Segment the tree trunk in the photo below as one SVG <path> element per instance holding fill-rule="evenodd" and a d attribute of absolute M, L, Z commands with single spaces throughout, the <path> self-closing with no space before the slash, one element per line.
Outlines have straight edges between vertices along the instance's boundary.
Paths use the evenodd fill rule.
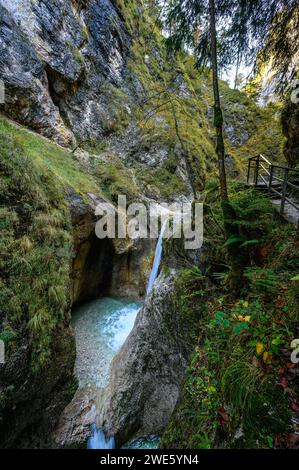
<path fill-rule="evenodd" d="M 216 129 L 216 151 L 218 158 L 219 176 L 222 202 L 228 201 L 227 184 L 225 166 L 225 152 L 223 134 L 223 115 L 221 107 L 219 88 L 218 77 L 217 45 L 216 27 L 215 0 L 209 0 L 210 14 L 211 57 L 213 80 L 214 102 L 215 100 L 214 109 L 214 125 Z"/>
<path fill-rule="evenodd" d="M 180 132 L 179 125 L 175 108 L 175 106 L 172 100 L 171 99 L 171 103 L 174 120 L 175 128 L 177 137 L 180 143 L 183 155 L 185 161 L 186 169 L 188 177 L 193 194 L 194 199 L 198 198 L 197 197 L 196 189 L 195 187 L 193 173 L 188 157 L 188 152 L 186 148 Z"/>
<path fill-rule="evenodd" d="M 237 84 L 239 72 L 240 62 L 240 52 L 238 52 L 237 62 L 236 67 L 236 72 L 235 77 L 234 88 L 236 91 L 237 87 Z"/>
<path fill-rule="evenodd" d="M 215 0 L 209 0 L 210 13 L 211 59 L 213 78 L 213 82 L 214 98 L 215 102 L 214 107 L 214 125 L 216 129 L 216 151 L 218 158 L 219 174 L 221 199 L 225 230 L 227 239 L 239 234 L 239 228 L 232 222 L 237 218 L 233 207 L 230 203 L 228 196 L 226 175 L 225 166 L 225 151 L 223 133 L 223 115 L 221 107 L 221 103 L 219 90 L 218 73 L 217 48 L 216 20 L 215 5 Z M 242 282 L 243 267 L 247 265 L 247 257 L 246 250 L 241 250 L 237 244 L 232 244 L 228 246 L 228 254 L 230 259 L 231 269 L 230 275 L 228 280 L 230 287 L 232 293 L 236 294 L 240 289 Z"/>

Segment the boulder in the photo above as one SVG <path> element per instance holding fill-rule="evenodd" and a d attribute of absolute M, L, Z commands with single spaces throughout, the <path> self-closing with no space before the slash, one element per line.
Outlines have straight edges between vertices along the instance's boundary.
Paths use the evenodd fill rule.
<path fill-rule="evenodd" d="M 174 307 L 173 299 L 176 271 L 172 268 L 169 275 L 161 274 L 150 297 L 146 301 L 144 307 L 138 314 L 134 328 L 120 351 L 113 361 L 111 369 L 109 389 L 103 413 L 106 433 L 116 437 L 118 447 L 132 438 L 162 433 L 166 426 L 176 404 L 191 350 L 187 330 L 182 327 L 182 314 Z"/>

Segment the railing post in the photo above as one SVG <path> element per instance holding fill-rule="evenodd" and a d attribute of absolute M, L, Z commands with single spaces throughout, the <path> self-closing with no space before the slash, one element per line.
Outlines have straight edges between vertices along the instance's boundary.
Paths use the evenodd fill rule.
<path fill-rule="evenodd" d="M 285 201 L 287 189 L 288 177 L 289 168 L 285 168 L 284 171 L 284 177 L 283 186 L 282 195 L 281 208 L 280 210 L 281 216 L 284 212 L 285 206 Z"/>
<path fill-rule="evenodd" d="M 250 178 L 251 164 L 251 159 L 249 159 L 248 163 L 248 167 L 247 180 L 247 184 L 251 183 L 250 182 Z"/>
<path fill-rule="evenodd" d="M 254 181 L 256 187 L 258 183 L 259 170 L 260 156 L 260 155 L 258 155 L 257 157 L 256 164 L 255 175 L 255 179 Z"/>
<path fill-rule="evenodd" d="M 268 190 L 269 194 L 271 193 L 271 189 L 273 180 L 274 167 L 271 163 L 270 170 L 269 182 L 269 186 Z"/>

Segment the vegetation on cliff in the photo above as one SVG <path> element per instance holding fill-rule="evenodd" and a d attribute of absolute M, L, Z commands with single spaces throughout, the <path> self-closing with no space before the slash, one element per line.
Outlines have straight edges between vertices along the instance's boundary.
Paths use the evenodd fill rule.
<path fill-rule="evenodd" d="M 66 164 L 65 153 L 57 147 L 16 128 L 1 118 L 0 127 L 1 155 L 1 294 L 0 302 L 1 318 L 0 338 L 5 342 L 8 354 L 19 348 L 27 336 L 32 355 L 32 368 L 37 372 L 51 357 L 51 345 L 55 329 L 67 319 L 69 300 L 69 288 L 70 262 L 72 255 L 72 245 L 70 215 L 66 202 L 65 186 L 73 179 L 75 172 L 73 167 Z M 80 178 L 79 171 L 76 176 Z"/>
<path fill-rule="evenodd" d="M 199 73 L 192 56 L 182 53 L 175 54 L 168 51 L 161 30 L 159 12 L 147 7 L 147 2 L 117 2 L 132 38 L 132 43 L 128 57 L 127 74 L 128 85 L 132 95 L 129 101 L 124 92 L 117 88 L 108 92 L 119 97 L 108 100 L 108 108 L 115 113 L 114 127 L 118 129 L 124 142 L 129 137 L 133 143 L 130 153 L 123 163 L 135 172 L 137 184 L 148 197 L 172 199 L 179 193 L 200 193 L 203 189 L 208 175 L 217 175 L 217 169 L 213 131 L 213 107 L 212 76 L 209 68 Z M 220 81 L 220 93 L 223 104 L 225 142 L 227 170 L 230 176 L 243 175 L 246 170 L 246 161 L 248 157 L 260 152 L 270 155 L 275 160 L 282 160 L 282 135 L 278 115 L 279 107 L 271 106 L 264 108 L 258 107 L 254 100 L 237 90 L 231 90 L 226 82 Z M 115 153 L 108 140 L 105 153 Z M 127 114 L 124 122 L 123 114 L 129 104 L 131 114 Z M 100 153 L 95 146 L 94 153 Z M 140 93 L 136 95 L 136 85 Z"/>

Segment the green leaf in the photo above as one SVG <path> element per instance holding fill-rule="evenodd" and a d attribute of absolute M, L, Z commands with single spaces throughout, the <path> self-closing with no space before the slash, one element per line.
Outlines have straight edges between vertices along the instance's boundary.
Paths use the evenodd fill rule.
<path fill-rule="evenodd" d="M 226 247 L 236 243 L 244 241 L 244 238 L 240 236 L 236 235 L 232 235 L 234 236 L 229 237 L 227 241 L 224 243 L 223 247 Z"/>
<path fill-rule="evenodd" d="M 248 323 L 244 323 L 246 322 L 242 323 L 241 323 L 234 327 L 234 333 L 238 335 L 239 335 L 244 331 L 248 330 L 249 328 L 249 327 Z"/>
<path fill-rule="evenodd" d="M 241 244 L 240 247 L 241 248 L 243 248 L 250 245 L 255 245 L 261 242 L 258 240 L 254 240 L 254 239 L 252 240 L 248 240 Z"/>

